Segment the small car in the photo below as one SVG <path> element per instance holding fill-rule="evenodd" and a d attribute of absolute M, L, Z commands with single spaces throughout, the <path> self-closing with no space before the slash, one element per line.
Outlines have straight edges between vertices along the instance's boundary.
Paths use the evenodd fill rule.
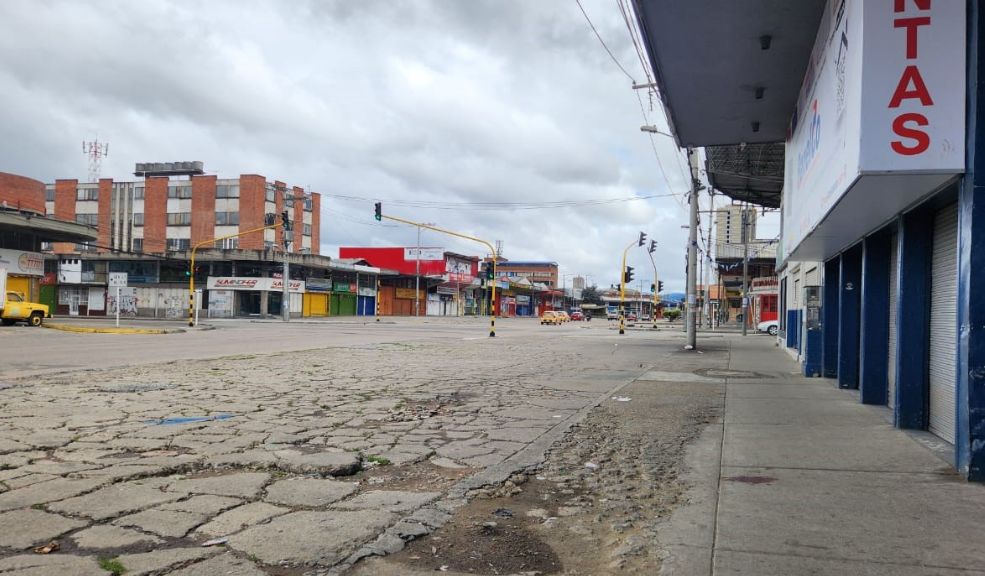
<path fill-rule="evenodd" d="M 566 311 L 557 311 L 556 313 L 559 317 L 562 323 L 567 322 L 571 320 L 571 318 Z"/>
<path fill-rule="evenodd" d="M 557 325 L 561 324 L 561 320 L 557 313 L 553 311 L 545 311 L 542 315 L 540 321 L 541 325 L 548 324 Z"/>
<path fill-rule="evenodd" d="M 637 316 L 635 312 L 629 312 L 626 316 L 626 320 L 631 322 L 635 322 L 637 320 Z"/>
<path fill-rule="evenodd" d="M 757 326 L 757 332 L 767 333 L 772 336 L 777 335 L 778 331 L 778 320 L 771 320 L 760 322 Z"/>
<path fill-rule="evenodd" d="M 575 311 L 571 313 L 571 320 L 576 321 L 580 321 L 584 320 L 584 314 L 580 311 Z"/>

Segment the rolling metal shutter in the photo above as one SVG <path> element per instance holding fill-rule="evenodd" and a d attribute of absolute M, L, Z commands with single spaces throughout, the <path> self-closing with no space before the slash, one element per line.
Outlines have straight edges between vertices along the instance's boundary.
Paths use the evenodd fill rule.
<path fill-rule="evenodd" d="M 816 286 L 820 284 L 819 267 L 815 266 L 806 273 L 805 278 L 805 282 L 804 286 Z"/>
<path fill-rule="evenodd" d="M 935 218 L 933 244 L 930 337 L 930 360 L 929 381 L 930 408 L 929 431 L 953 444 L 955 437 L 956 391 L 955 387 L 957 330 L 956 303 L 957 281 L 957 235 L 958 213 L 956 204 L 939 211 Z"/>
<path fill-rule="evenodd" d="M 892 410 L 895 406 L 896 387 L 897 331 L 897 308 L 898 296 L 897 292 L 899 255 L 898 248 L 898 236 L 894 233 L 891 238 L 891 248 L 889 266 L 889 293 L 888 304 L 889 319 L 888 324 L 889 330 L 887 368 L 887 383 L 888 387 L 887 404 Z"/>

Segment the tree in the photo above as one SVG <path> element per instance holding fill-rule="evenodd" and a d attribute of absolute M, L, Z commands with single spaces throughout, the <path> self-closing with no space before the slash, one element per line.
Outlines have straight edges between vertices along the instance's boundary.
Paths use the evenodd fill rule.
<path fill-rule="evenodd" d="M 588 304 L 592 304 L 603 305 L 604 303 L 598 291 L 597 286 L 593 286 L 582 289 L 582 302 Z"/>

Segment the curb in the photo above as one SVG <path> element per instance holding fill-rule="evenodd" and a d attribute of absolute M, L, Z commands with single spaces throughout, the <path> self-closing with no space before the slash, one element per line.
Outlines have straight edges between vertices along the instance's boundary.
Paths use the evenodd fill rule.
<path fill-rule="evenodd" d="M 124 334 L 161 334 L 184 333 L 186 330 L 178 329 L 151 329 L 129 328 L 97 328 L 74 326 L 61 324 L 43 323 L 41 327 L 62 331 L 78 333 Z"/>

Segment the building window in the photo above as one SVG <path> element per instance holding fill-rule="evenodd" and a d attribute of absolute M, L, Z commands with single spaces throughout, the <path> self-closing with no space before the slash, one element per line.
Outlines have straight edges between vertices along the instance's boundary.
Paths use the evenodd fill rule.
<path fill-rule="evenodd" d="M 182 239 L 169 238 L 167 241 L 167 251 L 173 251 L 188 250 L 190 247 L 190 240 L 186 238 Z"/>
<path fill-rule="evenodd" d="M 77 214 L 75 219 L 77 223 L 93 227 L 98 226 L 98 214 Z"/>
<path fill-rule="evenodd" d="M 82 201 L 94 201 L 98 200 L 98 188 L 77 188 L 77 200 Z"/>
<path fill-rule="evenodd" d="M 132 246 L 132 251 L 137 252 L 143 252 L 143 238 L 134 238 L 131 240 Z"/>
<path fill-rule="evenodd" d="M 309 196 L 305 198 L 304 203 L 304 211 L 311 212 L 313 209 L 313 201 L 312 197 Z"/>
<path fill-rule="evenodd" d="M 183 199 L 190 199 L 192 196 L 192 188 L 188 185 L 173 184 L 168 186 L 168 198 Z"/>
<path fill-rule="evenodd" d="M 239 225 L 239 212 L 216 212 L 216 225 Z"/>
<path fill-rule="evenodd" d="M 239 198 L 240 194 L 239 185 L 218 185 L 216 189 L 216 199 L 227 198 Z"/>
<path fill-rule="evenodd" d="M 187 213 L 167 213 L 167 225 L 172 226 L 187 226 L 191 224 L 191 213 L 185 212 Z"/>
<path fill-rule="evenodd" d="M 51 242 L 42 242 L 41 245 L 41 250 L 44 251 L 50 251 L 54 248 Z"/>
<path fill-rule="evenodd" d="M 144 213 L 140 212 L 136 212 L 132 214 L 133 222 L 133 227 L 142 227 L 144 224 Z"/>
<path fill-rule="evenodd" d="M 309 224 L 304 224 L 303 227 L 303 235 L 306 236 L 311 236 L 311 225 Z"/>
<path fill-rule="evenodd" d="M 264 244 L 264 249 L 267 250 L 273 249 L 275 246 L 275 242 L 273 241 L 265 241 Z"/>
<path fill-rule="evenodd" d="M 276 189 L 273 184 L 267 183 L 265 191 L 265 202 L 275 202 L 276 194 Z"/>
<path fill-rule="evenodd" d="M 54 202 L 55 200 L 55 189 L 52 187 L 48 187 L 50 188 L 46 188 L 45 195 L 45 200 L 48 202 Z"/>
<path fill-rule="evenodd" d="M 144 199 L 145 195 L 145 190 L 144 186 L 135 186 L 134 189 L 134 200 L 139 200 Z"/>
<path fill-rule="evenodd" d="M 238 238 L 227 238 L 215 242 L 215 248 L 225 250 L 238 249 Z"/>
<path fill-rule="evenodd" d="M 85 252 L 94 251 L 96 248 L 88 243 L 75 243 L 75 251 L 80 252 Z"/>

